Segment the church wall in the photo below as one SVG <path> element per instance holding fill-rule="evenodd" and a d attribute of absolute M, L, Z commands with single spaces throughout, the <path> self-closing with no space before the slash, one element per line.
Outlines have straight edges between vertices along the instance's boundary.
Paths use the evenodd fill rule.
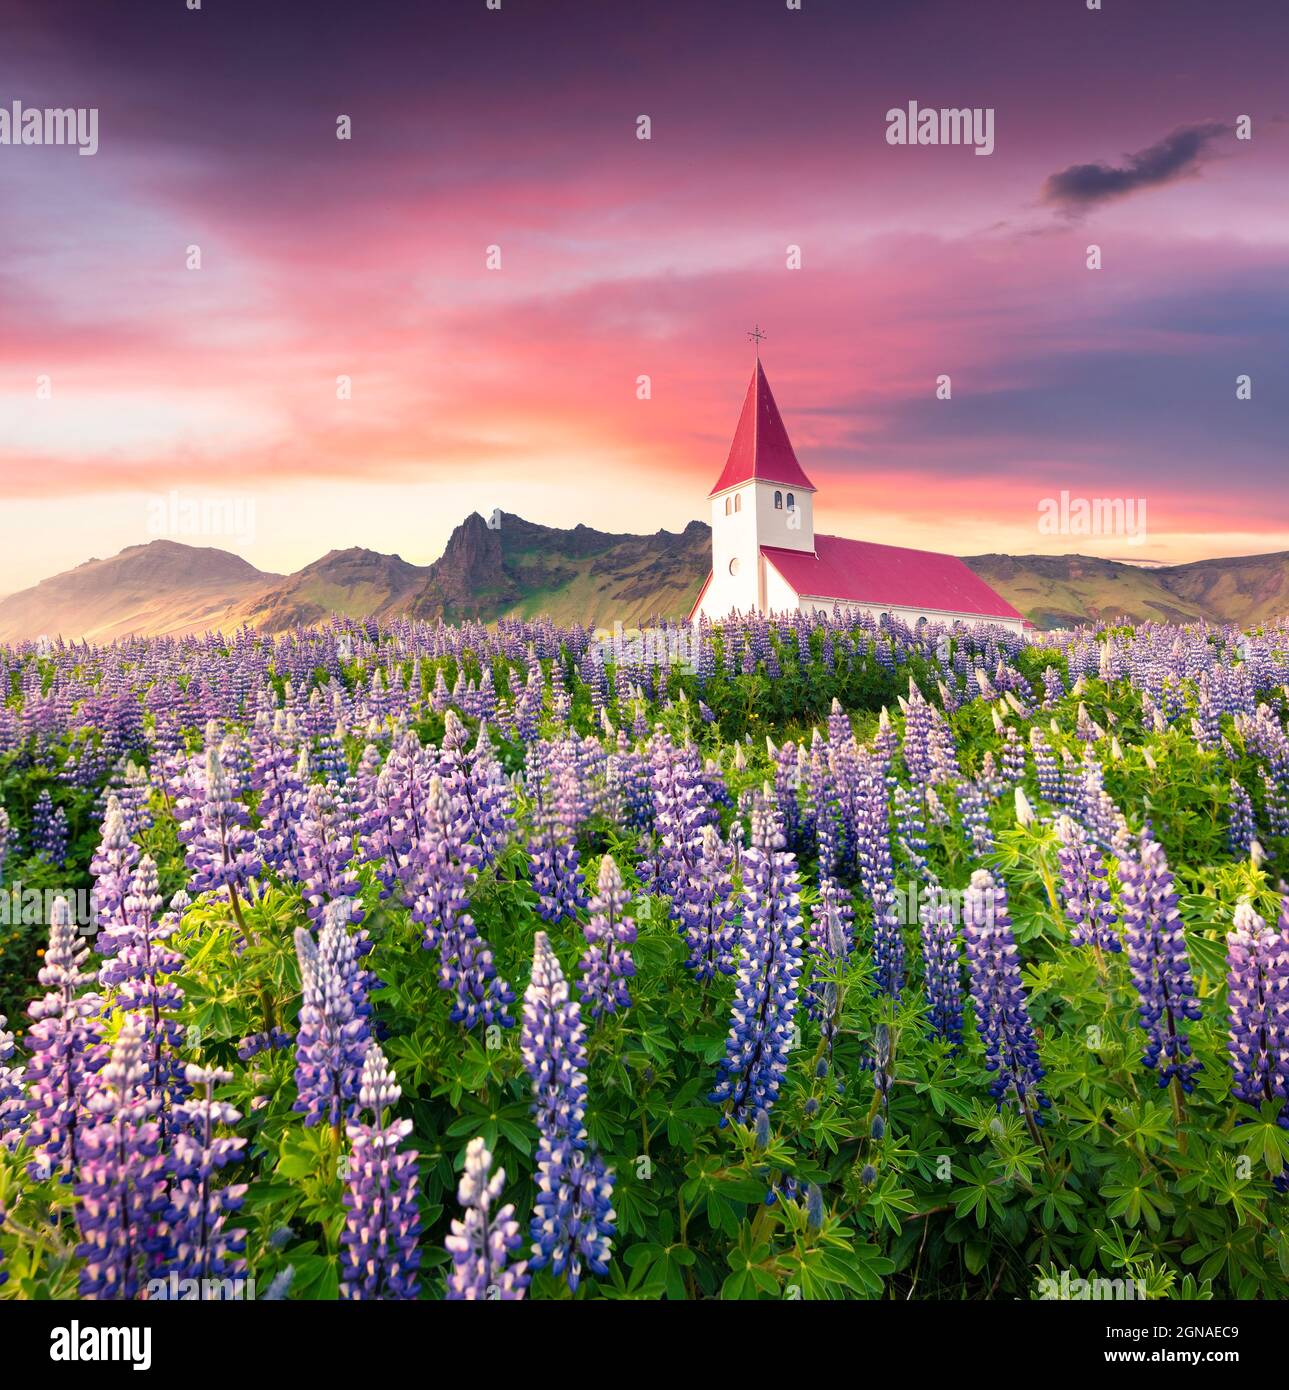
<path fill-rule="evenodd" d="M 780 484 L 758 482 L 755 486 L 757 490 L 758 544 L 780 548 L 814 552 L 813 512 L 813 494 L 784 487 Z M 774 506 L 774 494 L 778 491 L 784 499 L 784 508 L 776 510 Z M 787 492 L 793 492 L 795 504 L 793 512 L 786 509 Z M 792 525 L 794 514 L 798 522 Z"/>
<path fill-rule="evenodd" d="M 753 484 L 749 484 L 711 499 L 712 546 L 713 550 L 712 579 L 703 598 L 700 611 L 712 617 L 723 617 L 734 611 L 746 611 L 758 606 L 760 557 L 756 538 L 757 524 L 753 493 Z M 742 510 L 725 515 L 725 499 L 737 495 L 741 498 Z M 735 558 L 739 560 L 739 573 L 735 576 L 729 573 L 729 562 Z"/>

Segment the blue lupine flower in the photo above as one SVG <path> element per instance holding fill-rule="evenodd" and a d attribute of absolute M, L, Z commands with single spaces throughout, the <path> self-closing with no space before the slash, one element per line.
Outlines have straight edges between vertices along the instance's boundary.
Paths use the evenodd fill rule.
<path fill-rule="evenodd" d="M 453 1219 L 445 1245 L 454 1262 L 448 1278 L 446 1299 L 516 1301 L 523 1298 L 528 1282 L 526 1262 L 509 1263 L 523 1243 L 513 1204 L 494 1209 L 504 1189 L 505 1169 L 492 1170 L 492 1156 L 481 1138 L 474 1138 L 468 1146 L 457 1196 L 465 1212 L 462 1220 Z"/>
<path fill-rule="evenodd" d="M 802 960 L 800 893 L 794 855 L 782 851 L 783 837 L 774 810 L 763 797 L 752 808 L 752 846 L 745 854 L 743 872 L 743 922 L 735 999 L 726 1050 L 710 1100 L 727 1107 L 739 1121 L 761 1109 L 770 1110 L 777 1099 L 793 1038 Z"/>
<path fill-rule="evenodd" d="M 316 939 L 306 928 L 298 928 L 295 937 L 302 979 L 302 1000 L 296 1044 L 296 1081 L 298 1096 L 293 1108 L 306 1114 L 306 1126 L 324 1122 L 334 1127 L 355 1113 L 363 1064 L 370 1036 L 367 972 L 360 967 L 358 947 L 366 933 L 350 931 L 346 898 L 327 904 L 322 928 Z"/>
<path fill-rule="evenodd" d="M 548 1267 L 576 1290 L 584 1264 L 597 1274 L 606 1273 L 616 1217 L 611 1204 L 613 1183 L 598 1155 L 588 1150 L 585 1126 L 586 1078 L 585 1029 L 578 1004 L 570 999 L 567 981 L 543 931 L 536 933 L 532 977 L 524 998 L 521 1050 L 533 1086 L 534 1114 L 539 1134 L 536 1181 L 538 1190 L 531 1225 L 534 1270 Z"/>
<path fill-rule="evenodd" d="M 1038 1087 L 1044 1074 L 1022 984 L 1017 946 L 1011 928 L 1004 885 L 985 870 L 977 870 L 963 896 L 964 935 L 976 1025 L 986 1052 L 986 1068 L 995 1075 L 989 1091 L 1000 1107 L 1011 1091 L 1028 1120 L 1042 1124 L 1040 1112 L 1051 1104 Z"/>
<path fill-rule="evenodd" d="M 1143 1061 L 1147 1067 L 1156 1070 L 1161 1088 L 1176 1077 L 1183 1090 L 1189 1093 L 1202 1063 L 1192 1058 L 1190 1044 L 1182 1025 L 1200 1017 L 1172 875 L 1163 850 L 1146 827 L 1141 833 L 1135 854 L 1126 849 L 1119 862 L 1127 954 L 1139 1000 L 1139 1021 L 1148 1039 Z"/>
<path fill-rule="evenodd" d="M 364 1059 L 357 1108 L 372 1111 L 373 1124 L 348 1123 L 347 1130 L 351 1151 L 348 1161 L 344 1198 L 347 1214 L 341 1242 L 340 1296 L 352 1300 L 410 1300 L 416 1298 L 418 1287 L 420 1221 L 417 1202 L 417 1152 L 401 1147 L 412 1128 L 411 1120 L 385 1117 L 401 1099 L 401 1089 L 378 1044 L 370 1042 Z"/>

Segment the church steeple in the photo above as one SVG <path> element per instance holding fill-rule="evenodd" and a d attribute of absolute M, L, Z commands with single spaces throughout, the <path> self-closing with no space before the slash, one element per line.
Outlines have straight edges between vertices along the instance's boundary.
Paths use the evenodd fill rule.
<path fill-rule="evenodd" d="M 709 496 L 713 496 L 752 480 L 783 485 L 798 491 L 816 491 L 798 462 L 758 356 L 726 463 Z"/>

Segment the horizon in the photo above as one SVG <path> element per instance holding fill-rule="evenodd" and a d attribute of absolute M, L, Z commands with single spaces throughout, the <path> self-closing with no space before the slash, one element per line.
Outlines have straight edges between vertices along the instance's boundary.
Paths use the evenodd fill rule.
<path fill-rule="evenodd" d="M 1236 25 L 1197 0 L 1145 2 L 1132 12 L 1016 14 L 1014 5 L 927 3 L 861 16 L 836 3 L 657 5 L 648 22 L 574 4 L 390 14 L 355 32 L 347 5 L 312 6 L 307 46 L 292 14 L 230 3 L 193 12 L 154 0 L 108 15 L 87 0 L 20 3 L 0 63 L 0 107 L 92 107 L 98 114 L 93 158 L 60 147 L 0 147 L 9 194 L 0 218 L 14 253 L 0 275 L 8 329 L 0 342 L 0 505 L 10 523 L 0 596 L 156 538 L 231 551 L 266 573 L 292 574 L 332 549 L 361 548 L 429 565 L 463 516 L 499 507 L 538 524 L 645 535 L 700 519 L 731 440 L 753 355 L 746 331 L 764 325 L 762 356 L 796 452 L 817 483 L 820 531 L 958 555 L 1081 555 L 1150 567 L 1289 551 L 1289 492 L 1281 484 L 1289 398 L 1279 377 L 1289 353 L 1289 133 L 1277 60 L 1289 36 L 1289 14 L 1271 2 L 1249 5 Z M 888 144 L 887 114 L 911 103 L 989 110 L 991 151 Z M 1041 533 L 1040 506 L 1059 494 L 1149 502 L 1146 538 Z M 251 521 L 229 535 L 157 534 L 167 496 L 241 503 Z M 1236 401 L 1236 376 L 1249 374 L 1253 398 Z M 952 376 L 952 399 L 935 399 L 939 375 Z M 1101 271 L 1084 265 L 1091 243 L 1105 254 Z"/>
<path fill-rule="evenodd" d="M 1146 560 L 1115 554 L 1095 555 L 1079 550 L 1019 553 L 991 551 L 965 553 L 957 557 L 966 560 L 983 559 L 997 556 L 1018 560 L 1051 559 L 1078 559 L 1099 561 L 1152 570 L 1227 560 L 1271 558 L 1289 551 L 1259 551 L 1229 555 L 1216 555 L 1174 562 Z M 131 543 L 111 554 L 91 555 L 45 578 L 53 579 L 87 566 L 117 559 L 126 552 L 163 544 L 195 550 L 211 550 L 245 560 L 236 550 L 216 544 L 189 541 L 172 537 L 155 537 L 149 540 Z M 384 551 L 357 544 L 330 548 L 292 571 L 256 570 L 267 579 L 287 579 L 333 554 L 356 551 L 426 569 L 442 558 L 442 551 L 425 563 L 412 561 L 398 551 Z M 649 538 L 662 533 L 678 537 L 691 525 L 697 524 L 710 529 L 709 523 L 699 518 L 693 519 L 677 529 L 662 527 L 650 532 L 632 531 L 609 533 L 618 537 Z M 20 590 L 0 590 L 0 602 L 37 585 L 40 580 Z M 472 514 L 486 523 L 486 517 L 476 510 L 456 525 L 462 525 Z M 566 528 L 555 528 L 571 531 L 587 523 L 576 523 Z M 513 514 L 519 520 L 534 524 L 531 519 Z"/>

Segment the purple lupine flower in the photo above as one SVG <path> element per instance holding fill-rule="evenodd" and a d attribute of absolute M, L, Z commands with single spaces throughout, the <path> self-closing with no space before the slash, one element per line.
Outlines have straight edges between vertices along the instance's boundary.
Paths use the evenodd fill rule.
<path fill-rule="evenodd" d="M 305 1114 L 306 1126 L 324 1122 L 336 1128 L 356 1110 L 362 1068 L 370 1037 L 368 991 L 369 975 L 359 966 L 359 945 L 366 933 L 351 931 L 347 920 L 348 900 L 342 899 L 327 905 L 323 925 L 316 939 L 305 927 L 296 929 L 295 940 L 302 981 L 302 1000 L 296 1044 L 296 1083 L 298 1096 L 292 1108 Z"/>
<path fill-rule="evenodd" d="M 14 1054 L 14 1034 L 6 1029 L 7 1019 L 0 1013 L 0 1147 L 9 1148 L 17 1147 L 27 1115 L 24 1073 L 21 1067 L 7 1065 Z"/>
<path fill-rule="evenodd" d="M 142 1058 L 143 1035 L 128 1016 L 99 1078 L 100 1084 L 86 1105 L 92 1120 L 78 1139 L 79 1157 L 75 1190 L 77 1200 L 78 1254 L 84 1261 L 78 1280 L 81 1298 L 133 1300 L 140 1296 L 150 1272 L 168 1263 L 168 1239 L 165 1222 L 167 1199 L 160 1131 L 153 1117 L 159 1102 L 146 1089 L 146 1069 Z"/>
<path fill-rule="evenodd" d="M 184 1081 L 192 1096 L 174 1107 L 170 1136 L 168 1225 L 172 1242 L 171 1269 L 181 1280 L 196 1280 L 199 1299 L 220 1298 L 208 1281 L 243 1279 L 246 1274 L 245 1231 L 227 1226 L 228 1217 L 240 1209 L 247 1184 L 218 1184 L 218 1174 L 241 1159 L 246 1139 L 218 1136 L 217 1126 L 233 1127 L 242 1116 L 232 1105 L 214 1098 L 215 1088 L 234 1079 L 230 1071 L 190 1064 L 185 1068 Z"/>
<path fill-rule="evenodd" d="M 1126 849 L 1119 862 L 1127 955 L 1139 1000 L 1139 1021 L 1148 1039 L 1143 1061 L 1146 1066 L 1157 1071 L 1161 1088 L 1176 1077 L 1184 1092 L 1190 1092 L 1202 1063 L 1191 1058 L 1191 1046 L 1181 1024 L 1200 1017 L 1172 875 L 1163 850 L 1146 827 L 1141 833 L 1135 855 Z"/>
<path fill-rule="evenodd" d="M 1228 826 L 1228 841 L 1232 855 L 1239 858 L 1248 857 L 1253 843 L 1258 837 L 1253 804 L 1249 793 L 1237 779 L 1232 777 L 1230 781 L 1231 798 Z"/>
<path fill-rule="evenodd" d="M 1253 1107 L 1275 1099 L 1289 1100 L 1289 898 L 1285 900 L 1280 930 L 1269 927 L 1246 900 L 1235 908 L 1233 929 L 1227 936 L 1229 1032 L 1228 1045 L 1233 1073 L 1233 1094 Z M 1289 1114 L 1281 1111 L 1280 1123 L 1289 1128 Z"/>
<path fill-rule="evenodd" d="M 743 919 L 736 993 L 725 1058 L 720 1061 L 717 1083 L 709 1098 L 716 1104 L 726 1105 L 740 1122 L 760 1109 L 771 1110 L 777 1098 L 793 1039 L 802 956 L 800 896 L 795 857 L 782 851 L 783 839 L 774 809 L 759 799 L 752 812 L 752 845 L 743 858 Z"/>
<path fill-rule="evenodd" d="M 1102 851 L 1089 841 L 1084 829 L 1066 815 L 1058 819 L 1058 833 L 1061 843 L 1058 855 L 1065 901 L 1065 916 L 1071 924 L 1070 943 L 1074 946 L 1089 946 L 1109 952 L 1119 952 L 1123 948 L 1116 929 L 1117 917 L 1111 902 L 1111 894 Z"/>
<path fill-rule="evenodd" d="M 573 769 L 556 764 L 535 747 L 529 759 L 529 780 L 533 802 L 534 831 L 530 843 L 533 886 L 539 897 L 538 911 L 545 921 L 554 923 L 567 918 L 573 919 L 585 905 L 584 880 L 574 839 L 577 822 L 576 803 L 579 793 Z"/>
<path fill-rule="evenodd" d="M 853 915 L 848 892 L 831 877 L 824 876 L 820 879 L 818 900 L 812 912 L 811 928 L 809 941 L 812 959 L 830 962 L 844 961 L 849 954 L 852 943 L 851 923 Z M 840 1025 L 841 991 L 833 980 L 812 979 L 807 992 L 808 1012 L 810 1017 L 819 1021 L 823 1038 L 830 1047 Z"/>
<path fill-rule="evenodd" d="M 262 864 L 256 852 L 254 833 L 248 828 L 248 811 L 232 794 L 218 753 L 213 747 L 207 750 L 204 787 L 193 787 L 179 809 L 186 817 L 180 827 L 179 838 L 187 847 L 185 863 L 192 873 L 189 890 L 195 894 L 226 887 L 235 906 L 250 880 L 262 871 Z"/>
<path fill-rule="evenodd" d="M 929 886 L 919 913 L 925 988 L 930 1036 L 948 1042 L 955 1051 L 962 1045 L 963 1021 L 960 942 L 951 900 L 937 882 Z"/>
<path fill-rule="evenodd" d="M 422 885 L 411 915 L 423 928 L 422 947 L 439 952 L 439 986 L 454 995 L 451 1019 L 471 1029 L 475 1024 L 514 1026 L 507 1008 L 515 997 L 507 982 L 497 975 L 493 953 L 487 941 L 480 936 L 469 908 L 468 886 L 480 855 L 478 846 L 462 839 L 460 805 L 450 795 L 438 774 L 431 776 L 424 807 L 425 830 L 409 857 Z"/>
<path fill-rule="evenodd" d="M 418 1285 L 420 1221 L 417 1202 L 417 1153 L 402 1146 L 412 1127 L 410 1119 L 385 1118 L 401 1099 L 401 1089 L 380 1047 L 370 1041 L 363 1062 L 357 1108 L 371 1111 L 374 1123 L 349 1122 L 347 1132 L 351 1148 L 343 1200 L 347 1213 L 342 1241 L 340 1296 L 352 1300 L 411 1300 L 417 1297 Z"/>
<path fill-rule="evenodd" d="M 637 936 L 633 918 L 623 912 L 631 898 L 623 885 L 622 876 L 612 856 L 604 854 L 598 871 L 597 892 L 589 904 L 590 916 L 582 931 L 588 947 L 577 966 L 582 977 L 579 993 L 592 1018 L 630 1008 L 632 1002 L 627 981 L 636 972 L 629 948 Z"/>
<path fill-rule="evenodd" d="M 160 1104 L 159 1119 L 164 1129 L 166 1104 L 183 1091 L 183 1065 L 177 1057 L 185 1032 L 174 1016 L 183 1003 L 183 990 L 167 977 L 182 969 L 183 957 L 165 944 L 177 928 L 179 917 L 172 915 L 156 920 L 162 904 L 156 865 L 152 858 L 145 854 L 137 864 L 124 906 L 124 924 L 112 926 L 98 936 L 98 949 L 105 958 L 99 972 L 99 982 L 115 1007 L 135 1016 L 141 1035 L 147 1087 Z"/>
<path fill-rule="evenodd" d="M 493 1211 L 504 1189 L 505 1169 L 492 1170 L 492 1156 L 481 1138 L 474 1138 L 467 1147 L 464 1168 L 458 1190 L 458 1199 L 465 1212 L 462 1220 L 453 1219 L 445 1245 L 454 1262 L 447 1280 L 447 1301 L 468 1300 L 518 1301 L 523 1298 L 528 1282 L 526 1262 L 509 1263 L 523 1242 L 513 1203 Z"/>
<path fill-rule="evenodd" d="M 333 783 L 326 785 L 314 783 L 307 788 L 299 808 L 297 825 L 298 869 L 308 916 L 316 928 L 321 922 L 326 904 L 342 899 L 348 900 L 348 919 L 354 923 L 360 922 L 364 914 L 359 900 L 360 885 L 357 871 L 350 866 L 354 853 L 355 826 Z"/>
<path fill-rule="evenodd" d="M 894 875 L 891 853 L 887 786 L 878 764 L 865 768 L 858 783 L 858 796 L 855 804 L 857 849 L 863 886 L 873 909 L 873 938 L 872 947 L 876 990 L 898 1000 L 903 986 L 905 950 L 901 925 L 895 908 Z"/>
<path fill-rule="evenodd" d="M 731 894 L 733 849 L 721 839 L 715 825 L 705 825 L 699 837 L 697 853 L 686 882 L 673 900 L 673 908 L 679 917 L 688 953 L 685 963 L 700 983 L 711 980 L 717 972 L 727 975 L 735 973 L 734 951 L 736 936 L 734 921 L 736 910 Z"/>
<path fill-rule="evenodd" d="M 985 1049 L 987 1070 L 995 1074 L 989 1091 L 1000 1107 L 1011 1090 L 1028 1122 L 1042 1124 L 1041 1111 L 1051 1104 L 1038 1087 L 1044 1074 L 1021 978 L 1019 957 L 1008 914 L 1005 886 L 985 870 L 976 870 L 963 897 L 964 936 L 976 1026 Z"/>
<path fill-rule="evenodd" d="M 607 1272 L 616 1217 L 611 1205 L 613 1182 L 598 1155 L 587 1148 L 585 1109 L 587 1091 L 585 1026 L 545 932 L 536 933 L 531 981 L 524 997 L 521 1052 L 533 1086 L 533 1110 L 539 1135 L 536 1168 L 537 1193 L 531 1224 L 533 1247 L 531 1267 L 563 1276 L 575 1291 L 585 1265 L 598 1275 Z"/>
<path fill-rule="evenodd" d="M 251 786 L 258 793 L 257 812 L 260 823 L 257 845 L 266 867 L 286 878 L 299 881 L 301 874 L 298 841 L 298 824 L 305 783 L 308 777 L 307 746 L 301 746 L 298 755 L 294 748 L 296 738 L 292 723 L 279 711 L 271 726 L 266 716 L 258 721 L 251 740 Z"/>
<path fill-rule="evenodd" d="M 93 899 L 95 919 L 100 935 L 118 926 L 125 926 L 124 901 L 129 891 L 134 869 L 140 857 L 140 850 L 131 842 L 120 806 L 115 797 L 109 796 L 102 827 L 100 844 L 91 859 L 90 872 L 95 880 Z"/>
<path fill-rule="evenodd" d="M 56 867 L 62 867 L 66 862 L 68 843 L 68 828 L 66 814 L 62 807 L 54 808 L 48 790 L 42 790 L 33 809 L 31 838 L 33 854 Z"/>
<path fill-rule="evenodd" d="M 60 897 L 54 901 L 51 913 L 49 944 L 37 980 L 48 992 L 27 1009 L 34 1022 L 27 1034 L 28 1063 L 25 1075 L 30 1113 L 27 1143 L 51 1169 L 63 1163 L 73 1171 L 81 1156 L 78 1139 L 91 1080 L 104 1063 L 102 1000 L 96 993 L 85 993 L 94 976 L 84 968 L 90 947 L 79 938 L 67 899 Z"/>

